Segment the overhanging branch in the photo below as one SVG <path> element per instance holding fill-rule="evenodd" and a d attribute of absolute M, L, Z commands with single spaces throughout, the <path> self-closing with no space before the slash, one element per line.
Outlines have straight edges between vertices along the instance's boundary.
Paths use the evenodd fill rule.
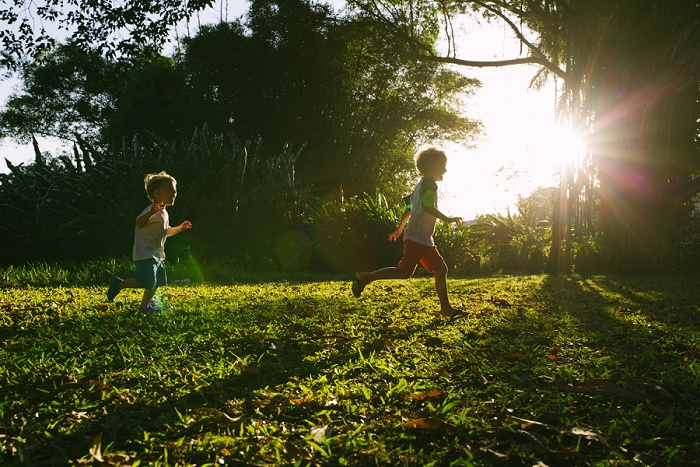
<path fill-rule="evenodd" d="M 547 60 L 537 57 L 529 57 L 513 59 L 490 61 L 478 61 L 466 60 L 453 57 L 448 57 L 425 55 L 418 55 L 418 60 L 433 62 L 454 64 L 462 66 L 485 68 L 486 67 L 497 67 L 517 65 L 528 64 L 536 64 L 544 67 L 566 82 L 567 76 L 566 72 L 558 67 L 554 66 Z"/>

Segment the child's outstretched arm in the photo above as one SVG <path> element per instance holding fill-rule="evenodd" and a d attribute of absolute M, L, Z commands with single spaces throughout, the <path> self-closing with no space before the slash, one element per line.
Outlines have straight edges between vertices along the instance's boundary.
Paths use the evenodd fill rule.
<path fill-rule="evenodd" d="M 423 207 L 423 211 L 449 224 L 454 223 L 458 226 L 462 225 L 464 221 L 462 217 L 449 217 L 442 213 L 436 208 L 433 206 L 428 205 Z"/>
<path fill-rule="evenodd" d="M 170 227 L 167 232 L 167 237 L 169 237 L 175 235 L 184 231 L 192 228 L 192 225 L 190 221 L 187 220 L 183 222 L 183 223 L 176 227 Z"/>
<path fill-rule="evenodd" d="M 157 202 L 152 205 L 150 210 L 144 213 L 137 218 L 136 223 L 137 228 L 143 228 L 148 222 L 151 217 L 158 212 L 164 210 L 166 205 L 162 202 Z"/>
<path fill-rule="evenodd" d="M 395 230 L 389 234 L 388 239 L 390 241 L 394 241 L 398 239 L 401 235 L 403 231 L 405 226 L 409 219 L 411 214 L 411 210 L 407 208 L 404 212 L 401 219 L 399 224 Z"/>

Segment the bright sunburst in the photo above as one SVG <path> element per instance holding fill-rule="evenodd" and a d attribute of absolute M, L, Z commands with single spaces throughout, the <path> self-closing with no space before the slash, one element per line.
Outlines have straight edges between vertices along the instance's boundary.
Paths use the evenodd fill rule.
<path fill-rule="evenodd" d="M 586 148 L 586 142 L 583 134 L 574 130 L 568 126 L 560 124 L 555 124 L 552 128 L 551 143 L 551 147 L 543 152 L 543 157 L 546 157 L 554 167 L 567 168 L 576 168 L 581 164 Z"/>

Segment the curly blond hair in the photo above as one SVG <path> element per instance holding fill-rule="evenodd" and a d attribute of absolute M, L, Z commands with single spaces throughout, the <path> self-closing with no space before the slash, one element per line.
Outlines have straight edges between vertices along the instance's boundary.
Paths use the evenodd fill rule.
<path fill-rule="evenodd" d="M 429 147 L 417 153 L 415 157 L 415 164 L 419 175 L 423 176 L 428 169 L 437 163 L 447 163 L 447 157 L 445 152 L 434 147 Z"/>
<path fill-rule="evenodd" d="M 154 192 L 160 185 L 166 181 L 171 182 L 175 189 L 177 183 L 174 177 L 163 171 L 159 173 L 154 173 L 146 175 L 144 179 L 144 184 L 149 200 L 154 201 Z"/>

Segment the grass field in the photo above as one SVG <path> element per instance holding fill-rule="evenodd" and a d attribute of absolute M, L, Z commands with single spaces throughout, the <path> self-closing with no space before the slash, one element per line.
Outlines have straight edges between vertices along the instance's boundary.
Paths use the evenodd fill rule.
<path fill-rule="evenodd" d="M 700 309 L 697 299 L 698 275 L 557 276 L 536 275 L 450 280 L 452 303 L 468 311 L 461 319 L 440 319 L 431 278 L 370 284 L 360 299 L 352 298 L 347 281 L 329 280 L 270 281 L 169 286 L 160 290 L 165 309 L 161 315 L 138 313 L 139 292 L 123 291 L 112 304 L 104 303 L 105 286 L 7 287 L 0 289 L 0 463 L 7 465 L 375 465 L 700 465 Z"/>

